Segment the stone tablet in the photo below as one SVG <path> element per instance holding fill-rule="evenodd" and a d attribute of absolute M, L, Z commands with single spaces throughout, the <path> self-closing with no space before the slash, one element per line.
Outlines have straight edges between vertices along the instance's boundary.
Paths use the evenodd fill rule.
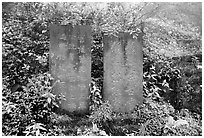
<path fill-rule="evenodd" d="M 53 93 L 58 95 L 62 93 L 65 97 L 66 101 L 62 101 L 60 107 L 66 111 L 71 112 L 88 112 L 88 105 L 89 99 L 88 101 L 89 91 L 89 84 L 91 81 L 91 47 L 92 43 L 91 34 L 91 26 L 75 26 L 69 25 L 63 26 L 51 25 L 50 28 L 50 71 L 54 79 L 53 83 L 54 85 L 53 89 Z"/>
<path fill-rule="evenodd" d="M 133 110 L 136 104 L 142 104 L 143 100 L 143 87 L 142 83 L 143 77 L 143 60 L 142 47 L 140 43 L 135 39 L 132 38 L 132 36 L 126 33 L 121 33 L 117 36 L 119 37 L 109 36 L 104 36 L 103 45 L 104 43 L 104 87 L 104 91 L 103 95 L 105 100 L 109 101 L 109 102 L 112 106 L 114 111 L 119 112 L 129 112 Z"/>

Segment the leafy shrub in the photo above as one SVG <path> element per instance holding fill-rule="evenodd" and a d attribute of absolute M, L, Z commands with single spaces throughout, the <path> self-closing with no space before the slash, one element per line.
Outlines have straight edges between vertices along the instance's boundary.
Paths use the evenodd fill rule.
<path fill-rule="evenodd" d="M 90 88 L 90 93 L 89 97 L 90 99 L 89 110 L 92 112 L 98 109 L 100 105 L 101 105 L 103 101 L 102 99 L 102 95 L 100 87 L 98 87 L 96 82 L 92 80 Z"/>
<path fill-rule="evenodd" d="M 48 26 L 48 22 L 40 20 L 38 17 L 39 12 L 34 8 L 40 8 L 42 4 L 38 3 L 13 3 L 14 6 L 11 8 L 12 10 L 8 12 L 6 16 L 3 16 L 2 33 L 2 65 L 3 77 L 8 77 L 7 81 L 9 82 L 9 88 L 12 88 L 15 84 L 26 85 L 28 82 L 28 78 L 35 74 L 35 75 L 39 73 L 44 73 L 48 71 L 48 57 L 49 39 Z"/>
<path fill-rule="evenodd" d="M 93 36 L 93 44 L 91 48 L 91 57 L 92 55 L 91 61 L 92 59 L 91 68 L 91 75 L 92 79 L 90 89 L 90 97 L 89 95 L 90 101 L 89 108 L 91 112 L 95 110 L 101 105 L 103 101 L 102 102 L 102 97 L 103 79 L 103 53 L 102 38 L 102 34 L 98 32 L 99 33 L 95 32 Z"/>
<path fill-rule="evenodd" d="M 144 96 L 148 98 L 151 98 L 157 100 L 162 98 L 167 100 L 168 102 L 169 100 L 172 105 L 179 104 L 177 103 L 178 99 L 176 99 L 178 95 L 177 93 L 178 93 L 177 89 L 178 89 L 181 78 L 180 70 L 178 68 L 172 67 L 172 63 L 171 60 L 162 61 L 164 60 L 157 61 L 149 59 L 148 58 L 150 57 L 146 57 L 144 58 L 143 81 L 143 86 Z M 174 104 L 173 101 L 176 101 L 176 103 Z M 175 93 L 176 93 L 176 95 L 172 95 Z"/>
<path fill-rule="evenodd" d="M 112 112 L 111 105 L 107 102 L 103 102 L 101 106 L 99 106 L 99 108 L 92 113 L 90 117 L 91 122 L 98 124 L 98 126 L 102 125 L 100 124 L 109 120 L 112 120 Z"/>
<path fill-rule="evenodd" d="M 102 34 L 98 32 L 94 32 L 93 37 L 93 44 L 91 48 L 92 64 L 91 76 L 96 79 L 96 78 L 99 80 L 95 80 L 97 84 L 99 84 L 100 87 L 102 87 L 102 80 L 99 79 L 103 79 L 103 51 L 102 38 L 103 40 Z"/>
<path fill-rule="evenodd" d="M 186 109 L 182 109 L 177 115 L 177 121 L 174 121 L 175 123 L 173 127 L 171 126 L 166 128 L 166 127 L 164 128 L 163 135 L 167 136 L 201 136 L 202 134 L 202 120 L 199 114 L 188 112 L 190 111 Z M 187 125 L 182 125 L 182 122 L 186 122 L 185 124 L 187 123 Z M 181 121 L 180 122 L 180 126 L 179 123 L 177 123 L 179 120 L 183 120 Z"/>
<path fill-rule="evenodd" d="M 202 102 L 201 89 L 200 85 L 202 84 L 201 69 L 196 68 L 200 63 L 199 61 L 191 60 L 193 56 L 188 57 L 190 61 L 186 62 L 181 59 L 182 58 L 164 59 L 160 58 L 156 60 L 156 59 L 145 56 L 143 66 L 144 66 L 143 71 L 143 85 L 144 97 L 151 98 L 158 101 L 162 99 L 166 100 L 166 101 L 171 103 L 174 107 L 174 108 L 179 110 L 183 108 L 187 108 L 198 113 L 201 113 L 201 104 Z"/>
<path fill-rule="evenodd" d="M 106 133 L 110 135 L 112 133 L 113 133 L 112 119 L 112 115 L 113 113 L 111 105 L 107 102 L 103 102 L 99 107 L 98 109 L 93 112 L 92 113 L 89 118 L 91 122 L 97 125 L 99 129 L 104 130 L 105 130 Z"/>
<path fill-rule="evenodd" d="M 79 127 L 77 130 L 77 136 L 108 136 L 105 131 L 99 129 L 96 124 L 93 123 L 93 127 L 91 128 L 86 128 L 83 130 L 82 131 Z"/>
<path fill-rule="evenodd" d="M 143 84 L 144 96 L 151 102 L 146 103 L 144 107 L 147 109 L 142 108 L 142 109 L 138 111 L 142 111 L 142 117 L 138 120 L 142 121 L 144 117 L 144 121 L 141 126 L 140 131 L 138 131 L 133 135 L 175 135 L 173 136 L 180 135 L 190 135 L 192 136 L 201 135 L 202 131 L 200 122 L 198 118 L 194 119 L 190 113 L 186 113 L 189 115 L 184 117 L 180 114 L 176 115 L 175 109 L 181 110 L 180 113 L 182 112 L 182 109 L 187 108 L 192 111 L 197 111 L 195 112 L 200 113 L 202 104 L 201 99 L 202 96 L 200 92 L 201 90 L 200 86 L 202 81 L 201 80 L 200 70 L 195 67 L 200 63 L 198 61 L 192 60 L 193 56 L 189 56 L 184 58 L 185 59 L 189 58 L 188 62 L 185 62 L 179 58 L 167 59 L 158 58 L 156 61 L 154 58 L 146 57 L 144 59 L 144 80 Z M 169 115 L 177 118 L 181 118 L 187 121 L 189 125 L 184 127 L 183 125 L 171 128 L 164 128 L 167 121 L 166 119 Z M 163 99 L 171 104 L 173 106 L 167 106 L 164 102 L 163 104 L 159 104 Z M 160 107 L 170 107 L 172 108 L 167 110 Z M 152 105 L 154 105 L 156 108 L 152 108 Z M 172 110 L 172 113 L 168 112 Z"/>
<path fill-rule="evenodd" d="M 136 110 L 136 112 L 140 112 L 137 114 L 140 116 L 138 116 L 140 120 L 140 123 L 143 123 L 147 121 L 148 120 L 154 119 L 158 117 L 160 118 L 164 118 L 168 116 L 169 115 L 173 115 L 175 111 L 175 109 L 170 104 L 163 102 L 157 102 L 153 100 L 149 99 L 145 101 L 143 105 L 139 106 Z"/>
<path fill-rule="evenodd" d="M 147 100 L 143 105 L 138 107 L 137 112 L 139 112 L 139 122 L 141 123 L 140 128 L 135 135 L 144 136 L 149 135 L 153 136 L 157 135 L 157 136 L 162 134 L 162 130 L 165 124 L 165 118 L 170 115 L 173 114 L 174 114 L 174 109 L 171 105 L 164 102 L 160 102 L 160 103 L 150 100 Z"/>
<path fill-rule="evenodd" d="M 202 130 L 200 126 L 195 126 L 191 127 L 190 125 L 190 127 L 184 126 L 180 126 L 172 129 L 167 130 L 167 132 L 163 135 L 166 136 L 201 136 L 202 134 Z"/>
<path fill-rule="evenodd" d="M 52 79 L 49 74 L 45 73 L 34 77 L 28 80 L 28 82 L 27 86 L 23 86 L 23 90 L 21 91 L 12 92 L 8 89 L 3 89 L 3 118 L 2 116 L 3 122 L 3 133 L 6 135 L 24 135 L 23 132 L 28 126 L 36 125 L 36 123 L 39 123 L 46 124 L 45 128 L 50 127 L 51 120 L 51 116 L 55 109 L 58 108 L 58 101 L 60 100 L 60 96 L 55 96 L 55 95 L 51 93 L 52 86 L 51 85 L 51 81 Z"/>
<path fill-rule="evenodd" d="M 202 63 L 202 55 L 196 55 L 192 56 L 188 56 L 180 57 L 175 59 L 174 66 L 180 67 L 182 80 L 181 82 L 178 89 L 180 91 L 180 95 L 182 102 L 182 107 L 185 108 L 189 109 L 189 110 L 197 113 L 202 114 L 202 87 L 201 89 L 202 81 L 202 69 L 197 67 Z"/>
<path fill-rule="evenodd" d="M 156 102 L 151 100 L 147 100 L 142 106 L 138 106 L 135 113 L 136 113 L 139 119 L 138 120 L 141 124 L 139 129 L 134 131 L 134 135 L 141 136 L 162 136 L 171 135 L 178 136 L 182 136 L 186 135 L 191 136 L 201 135 L 202 131 L 202 123 L 201 118 L 194 118 L 192 114 L 187 110 L 183 110 L 177 114 L 174 109 L 171 105 L 164 102 Z M 182 123 L 176 125 L 178 126 L 174 127 L 170 127 L 166 128 L 167 123 L 169 123 L 168 120 L 169 117 L 175 118 L 175 120 L 177 120 L 181 119 L 188 123 L 188 125 L 182 125 Z"/>
<path fill-rule="evenodd" d="M 39 131 L 46 131 L 46 130 L 43 125 L 44 124 L 38 123 L 34 123 L 36 124 L 27 127 L 26 129 L 27 130 L 23 132 L 26 133 L 26 136 L 42 136 L 41 132 Z"/>

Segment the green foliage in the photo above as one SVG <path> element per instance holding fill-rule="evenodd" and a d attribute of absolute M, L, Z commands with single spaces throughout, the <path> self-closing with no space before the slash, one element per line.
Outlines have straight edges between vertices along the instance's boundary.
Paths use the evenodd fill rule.
<path fill-rule="evenodd" d="M 196 55 L 194 56 L 186 56 L 175 59 L 174 66 L 176 66 L 180 68 L 182 76 L 182 81 L 180 82 L 178 90 L 180 91 L 180 96 L 182 100 L 182 107 L 185 108 L 189 109 L 189 110 L 197 113 L 202 114 L 202 87 L 201 89 L 202 81 L 202 69 L 197 67 L 200 65 L 202 61 L 202 56 L 200 55 Z"/>
<path fill-rule="evenodd" d="M 104 102 L 100 107 L 99 105 L 99 108 L 92 113 L 90 117 L 91 122 L 95 123 L 99 126 L 101 126 L 104 122 L 112 120 L 112 111 L 111 106 L 108 102 Z"/>
<path fill-rule="evenodd" d="M 187 56 L 171 58 L 165 58 L 161 56 L 157 58 L 145 55 L 143 65 L 143 79 L 144 77 L 143 86 L 144 95 L 147 99 L 149 103 L 144 106 L 148 109 L 142 109 L 143 115 L 148 116 L 144 118 L 145 121 L 138 132 L 133 134 L 140 135 L 155 135 L 176 136 L 180 135 L 185 136 L 189 135 L 194 136 L 202 134 L 201 128 L 200 119 L 196 118 L 196 120 L 190 112 L 184 113 L 188 115 L 182 116 L 181 114 L 185 108 L 189 109 L 190 111 L 197 112 L 194 114 L 202 114 L 201 110 L 202 108 L 202 100 L 201 87 L 200 87 L 202 80 L 201 70 L 197 66 L 201 64 L 201 58 L 198 59 L 199 55 L 191 56 Z M 188 125 L 180 125 L 176 127 L 165 128 L 168 121 L 166 119 L 167 116 L 171 116 L 184 119 L 183 122 L 188 122 Z M 168 107 L 165 103 L 160 104 L 162 100 L 163 103 L 165 101 L 171 103 L 171 109 L 166 109 L 160 107 Z M 147 105 L 155 105 L 152 107 L 156 107 L 156 110 L 150 106 Z M 180 114 L 176 115 L 175 108 Z M 149 114 L 145 114 L 149 112 L 151 114 L 151 118 Z M 179 119 L 173 121 L 176 123 Z M 160 112 L 162 114 L 156 114 Z M 143 117 L 138 120 L 142 120 Z"/>
<path fill-rule="evenodd" d="M 165 136 L 170 135 L 179 136 L 190 135 L 192 136 L 201 135 L 201 123 L 199 119 L 195 119 L 189 112 L 185 112 L 185 117 L 182 111 L 178 114 L 176 114 L 174 109 L 171 105 L 163 103 L 154 102 L 150 101 L 147 101 L 143 106 L 139 107 L 139 108 L 138 112 L 142 112 L 140 114 L 140 119 L 142 122 L 142 124 L 139 130 L 133 135 L 137 135 L 142 136 L 140 135 L 149 136 Z M 172 124 L 176 126 L 166 127 L 169 122 L 168 117 L 177 118 L 176 121 L 173 122 L 178 122 L 178 120 L 182 119 L 184 120 L 179 124 Z M 188 123 L 188 125 L 182 125 L 182 122 L 184 122 L 184 121 Z"/>
<path fill-rule="evenodd" d="M 180 70 L 171 66 L 171 60 L 162 61 L 164 60 L 155 61 L 146 56 L 145 58 L 144 56 L 143 69 L 143 77 L 144 81 L 143 82 L 143 86 L 144 96 L 148 98 L 151 98 L 157 100 L 161 98 L 161 96 L 165 97 L 166 98 L 171 98 L 169 99 L 167 100 L 176 101 L 175 96 L 172 100 L 171 97 L 172 98 L 169 94 L 177 89 L 178 85 L 177 83 L 179 83 L 181 77 L 180 74 Z"/>
<path fill-rule="evenodd" d="M 101 105 L 102 101 L 102 97 L 103 79 L 103 55 L 102 38 L 102 34 L 98 33 L 95 33 L 93 36 L 93 44 L 91 48 L 91 61 L 92 59 L 91 68 L 91 74 L 92 80 L 90 88 L 90 94 L 89 99 L 90 97 L 90 102 L 89 107 L 90 111 L 94 111 L 96 109 Z"/>
<path fill-rule="evenodd" d="M 51 93 L 51 91 L 52 87 L 50 83 L 52 79 L 49 74 L 40 74 L 42 75 L 35 76 L 28 80 L 28 82 L 27 86 L 23 86 L 23 90 L 21 91 L 12 92 L 6 88 L 3 89 L 3 107 L 2 111 L 3 111 L 2 117 L 4 121 L 3 122 L 3 133 L 6 135 L 23 135 L 23 131 L 25 131 L 26 127 L 39 123 L 46 124 L 46 127 L 50 127 L 51 120 L 51 116 L 54 111 L 54 110 L 58 108 L 58 102 L 60 98 Z M 30 133 L 34 134 L 31 131 Z M 37 130 L 35 131 L 39 131 L 41 130 Z M 34 131 L 36 130 L 31 130 Z"/>
<path fill-rule="evenodd" d="M 150 57 L 146 56 L 144 57 L 143 68 L 143 73 L 144 71 L 143 77 L 144 81 L 143 82 L 143 86 L 144 96 L 155 100 L 159 100 L 163 99 L 169 102 L 177 109 L 187 108 L 192 111 L 196 111 L 197 113 L 201 113 L 201 98 L 201 88 L 200 86 L 202 81 L 200 80 L 202 79 L 201 74 L 201 70 L 196 67 L 201 63 L 197 60 L 195 61 L 193 56 L 186 57 L 173 59 L 166 59 L 164 60 L 160 58 L 159 60 L 151 59 Z M 188 62 L 183 60 L 188 58 L 189 60 Z"/>
<path fill-rule="evenodd" d="M 202 134 L 202 130 L 201 123 L 202 125 L 201 116 L 198 114 L 189 112 L 187 109 L 182 109 L 177 115 L 176 113 L 177 119 L 178 120 L 173 120 L 173 126 L 169 125 L 169 120 L 167 121 L 165 126 L 164 128 L 163 135 L 168 136 L 201 136 Z"/>
<path fill-rule="evenodd" d="M 98 84 L 94 81 L 91 82 L 90 93 L 89 97 L 90 99 L 89 110 L 92 112 L 98 109 L 99 107 L 102 103 L 103 102 L 102 98 L 102 94 L 99 86 L 98 88 L 96 84 Z"/>
<path fill-rule="evenodd" d="M 99 129 L 97 130 L 101 130 L 105 131 L 105 135 L 107 133 L 108 135 L 112 135 L 114 133 L 113 131 L 113 127 L 112 123 L 113 119 L 112 116 L 113 118 L 113 113 L 111 105 L 110 106 L 109 102 L 103 102 L 99 107 L 97 110 L 93 111 L 89 117 L 89 119 L 92 123 L 94 127 L 98 127 Z"/>
<path fill-rule="evenodd" d="M 190 135 L 192 136 L 201 135 L 202 131 L 201 119 L 198 114 L 193 114 L 187 110 L 181 110 L 181 111 L 177 113 L 173 106 L 165 102 L 158 102 L 154 100 L 149 99 L 145 100 L 144 105 L 136 106 L 134 111 L 130 113 L 120 113 L 108 112 L 108 114 L 104 114 L 103 112 L 107 112 L 102 108 L 90 116 L 91 121 L 95 120 L 95 122 L 99 122 L 101 123 L 96 123 L 99 128 L 100 129 L 105 130 L 105 131 L 108 135 L 119 136 L 127 135 L 132 136 L 167 136 L 172 135 L 177 136 L 182 135 Z M 172 125 L 173 126 L 169 126 L 170 123 L 168 118 L 172 117 L 174 121 Z M 187 123 L 187 125 L 183 123 L 183 122 Z M 103 107 L 107 108 L 106 106 Z M 184 121 L 179 121 L 182 120 Z"/>
<path fill-rule="evenodd" d="M 27 127 L 26 129 L 27 130 L 23 132 L 26 133 L 26 136 L 41 136 L 43 135 L 39 132 L 42 131 L 46 131 L 46 130 L 43 126 L 43 124 L 39 123 L 34 123 L 36 124 Z"/>
<path fill-rule="evenodd" d="M 96 124 L 93 123 L 93 127 L 91 128 L 86 128 L 83 130 L 82 131 L 79 127 L 77 130 L 77 136 L 108 136 L 105 131 L 99 129 Z"/>
<path fill-rule="evenodd" d="M 2 33 L 2 68 L 3 72 L 2 76 L 7 78 L 9 85 L 8 87 L 11 88 L 16 84 L 24 85 L 28 82 L 28 78 L 35 74 L 42 73 L 48 71 L 48 47 L 49 45 L 48 22 L 44 22 L 38 18 L 37 9 L 40 4 L 32 3 L 18 3 L 11 9 L 15 10 L 11 13 L 7 12 L 8 16 L 3 16 Z M 19 11 L 22 6 L 22 13 Z M 19 5 L 20 7 L 15 7 Z"/>
<path fill-rule="evenodd" d="M 93 36 L 93 44 L 91 48 L 92 66 L 92 70 L 91 72 L 92 78 L 95 78 L 95 82 L 101 87 L 102 87 L 101 83 L 103 82 L 100 82 L 103 77 L 103 51 L 102 40 L 103 38 L 101 33 L 95 33 Z"/>
<path fill-rule="evenodd" d="M 169 104 L 164 103 L 166 102 L 161 102 L 159 103 L 151 100 L 147 100 L 142 106 L 138 107 L 137 112 L 139 112 L 139 120 L 142 125 L 141 125 L 139 130 L 136 135 L 141 135 L 139 136 L 145 135 L 149 135 L 153 136 L 156 135 L 160 135 L 162 134 L 162 130 L 165 123 L 165 118 L 170 115 L 173 114 L 174 114 L 174 108 Z"/>

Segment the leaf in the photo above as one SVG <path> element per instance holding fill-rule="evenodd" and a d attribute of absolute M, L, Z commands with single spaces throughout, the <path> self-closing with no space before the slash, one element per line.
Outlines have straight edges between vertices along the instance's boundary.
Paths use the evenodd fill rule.
<path fill-rule="evenodd" d="M 36 132 L 36 136 L 39 136 L 40 135 L 40 131 L 39 128 Z"/>
<path fill-rule="evenodd" d="M 57 107 L 58 108 L 59 108 L 58 104 L 55 102 L 53 102 L 53 105 Z"/>
<path fill-rule="evenodd" d="M 29 130 L 35 126 L 33 125 L 31 126 L 29 126 L 25 129 L 28 130 Z"/>
<path fill-rule="evenodd" d="M 162 86 L 164 86 L 168 88 L 169 88 L 169 85 L 166 81 L 165 79 L 162 83 Z"/>
<path fill-rule="evenodd" d="M 181 125 L 185 125 L 189 126 L 189 124 L 186 120 L 180 119 L 176 121 L 175 121 L 173 126 L 171 127 L 175 127 L 173 128 L 180 126 Z"/>
<path fill-rule="evenodd" d="M 103 136 L 107 136 L 106 132 L 104 131 L 100 131 L 99 134 Z"/>
<path fill-rule="evenodd" d="M 167 122 L 165 126 L 166 127 L 170 127 L 174 125 L 175 121 L 173 117 L 171 116 L 169 116 L 167 120 Z"/>
<path fill-rule="evenodd" d="M 47 107 L 48 105 L 48 103 L 46 103 L 45 102 L 44 107 Z"/>
<path fill-rule="evenodd" d="M 27 137 L 30 133 L 30 131 L 24 131 L 22 132 L 26 134 Z"/>
<path fill-rule="evenodd" d="M 96 124 L 92 123 L 93 127 L 93 132 L 98 132 L 99 130 Z"/>
<path fill-rule="evenodd" d="M 47 100 L 48 104 L 52 103 L 51 102 L 51 98 L 49 96 Z"/>
<path fill-rule="evenodd" d="M 154 93 L 155 97 L 156 98 L 160 98 L 158 99 L 162 98 L 159 94 L 159 93 L 155 91 Z"/>
<path fill-rule="evenodd" d="M 42 34 L 43 33 L 47 32 L 47 30 L 42 30 Z"/>

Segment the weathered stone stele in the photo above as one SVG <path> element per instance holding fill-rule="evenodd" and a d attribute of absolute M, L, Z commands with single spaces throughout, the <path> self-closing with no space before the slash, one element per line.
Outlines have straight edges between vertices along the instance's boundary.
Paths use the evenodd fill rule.
<path fill-rule="evenodd" d="M 64 110 L 70 112 L 77 112 L 81 113 L 88 112 L 88 108 L 89 84 L 91 81 L 91 42 L 92 44 L 91 35 L 91 30 L 90 26 L 75 26 L 69 25 L 63 26 L 51 25 L 50 28 L 50 71 L 54 79 L 53 83 L 54 85 L 53 89 L 53 93 L 58 95 L 61 94 L 65 96 L 66 101 L 62 101 L 60 107 Z"/>
<path fill-rule="evenodd" d="M 136 104 L 141 104 L 143 101 L 143 87 L 142 83 L 143 77 L 143 62 L 142 45 L 136 40 L 138 39 L 133 39 L 132 36 L 127 33 L 121 33 L 117 36 L 119 37 L 111 36 L 104 36 L 103 44 L 104 46 L 104 89 L 103 87 L 104 92 L 103 94 L 104 100 L 109 101 L 109 102 L 112 106 L 114 111 L 119 112 L 129 112 L 133 110 Z"/>

